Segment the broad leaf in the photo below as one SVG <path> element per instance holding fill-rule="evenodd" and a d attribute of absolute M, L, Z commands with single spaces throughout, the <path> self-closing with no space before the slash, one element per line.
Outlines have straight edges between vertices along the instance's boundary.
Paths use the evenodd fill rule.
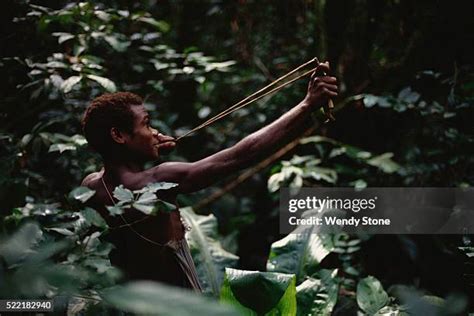
<path fill-rule="evenodd" d="M 27 256 L 34 252 L 33 248 L 36 246 L 41 239 L 43 235 L 42 231 L 37 224 L 31 223 L 27 223 L 21 227 L 11 236 L 5 241 L 0 244 L 0 255 L 8 266 L 11 266 L 23 260 Z"/>
<path fill-rule="evenodd" d="M 210 315 L 240 315 L 228 306 L 224 306 L 202 296 L 186 290 L 158 283 L 145 281 L 141 281 L 127 284 L 102 291 L 101 295 L 105 302 L 116 308 L 127 312 L 139 314 L 164 315 L 179 315 L 183 316 Z"/>
<path fill-rule="evenodd" d="M 122 202 L 131 202 L 134 198 L 132 191 L 131 191 L 128 189 L 124 188 L 124 187 L 122 184 L 120 185 L 114 189 L 113 196 L 117 199 Z"/>
<path fill-rule="evenodd" d="M 116 87 L 115 83 L 111 80 L 107 78 L 99 76 L 93 75 L 87 75 L 88 78 L 97 82 L 109 92 L 114 92 L 117 90 Z"/>
<path fill-rule="evenodd" d="M 319 315 L 323 316 L 331 314 L 336 304 L 338 297 L 339 286 L 336 280 L 337 269 L 333 270 L 321 270 L 319 273 L 321 277 L 319 278 L 309 277 L 296 288 L 297 294 L 298 315 Z"/>
<path fill-rule="evenodd" d="M 142 204 L 137 202 L 132 204 L 132 207 L 141 212 L 147 215 L 149 215 L 154 212 L 155 207 L 154 205 L 144 204 Z"/>
<path fill-rule="evenodd" d="M 105 228 L 108 226 L 107 225 L 105 221 L 99 213 L 95 210 L 91 208 L 88 207 L 81 211 L 81 212 L 87 224 L 93 225 L 100 228 Z"/>
<path fill-rule="evenodd" d="M 143 193 L 148 191 L 154 193 L 159 190 L 167 190 L 178 186 L 178 184 L 177 183 L 165 182 L 155 182 L 157 183 L 152 183 L 139 190 L 133 191 L 136 193 Z"/>
<path fill-rule="evenodd" d="M 388 295 L 383 288 L 382 284 L 377 279 L 372 276 L 369 276 L 359 281 L 357 288 L 357 302 L 360 308 L 365 312 L 370 315 L 374 315 L 381 309 L 389 303 L 389 299 Z"/>
<path fill-rule="evenodd" d="M 318 233 L 318 227 L 314 226 L 300 226 L 284 238 L 272 244 L 266 270 L 271 271 L 295 274 L 299 284 L 306 276 L 310 276 L 317 271 L 322 260 L 334 249 L 334 245 L 332 235 Z M 305 216 L 311 216 L 312 212 L 305 212 Z"/>
<path fill-rule="evenodd" d="M 92 197 L 95 193 L 95 191 L 88 188 L 89 187 L 80 186 L 71 191 L 69 195 L 70 198 L 80 201 L 83 203 L 84 203 Z"/>
<path fill-rule="evenodd" d="M 226 269 L 225 279 L 221 294 L 221 300 L 233 304 L 248 315 L 296 315 L 296 297 L 295 276 L 290 274 L 274 273 L 270 272 L 248 271 L 232 269 Z"/>
<path fill-rule="evenodd" d="M 81 81 L 82 77 L 83 76 L 71 76 L 63 82 L 61 86 L 61 90 L 65 93 L 67 93 L 71 91 L 73 87 Z"/>
<path fill-rule="evenodd" d="M 107 206 L 107 209 L 112 216 L 123 214 L 123 212 L 124 212 L 122 207 L 118 206 Z"/>
<path fill-rule="evenodd" d="M 189 244 L 190 248 L 196 267 L 200 281 L 205 291 L 217 296 L 222 284 L 226 267 L 236 267 L 239 257 L 224 250 L 218 240 L 217 221 L 215 217 L 211 214 L 206 216 L 198 215 L 193 212 L 191 208 L 181 209 L 181 214 L 185 220 L 192 228 L 190 232 L 186 234 L 186 238 Z"/>

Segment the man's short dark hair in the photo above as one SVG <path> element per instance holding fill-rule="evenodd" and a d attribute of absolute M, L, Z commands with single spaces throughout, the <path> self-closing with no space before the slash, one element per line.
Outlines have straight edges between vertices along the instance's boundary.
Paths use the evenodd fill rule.
<path fill-rule="evenodd" d="M 90 146 L 102 155 L 107 155 L 113 148 L 114 144 L 110 134 L 111 127 L 114 127 L 124 132 L 132 134 L 133 130 L 134 115 L 130 107 L 134 105 L 139 105 L 143 104 L 142 98 L 135 94 L 127 92 L 119 92 L 115 93 L 104 94 L 94 99 L 87 108 L 82 119 L 82 126 L 84 134 Z"/>

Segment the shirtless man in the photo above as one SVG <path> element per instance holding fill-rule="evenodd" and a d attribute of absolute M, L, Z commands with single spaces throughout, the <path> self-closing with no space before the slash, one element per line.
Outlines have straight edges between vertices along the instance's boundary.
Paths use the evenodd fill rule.
<path fill-rule="evenodd" d="M 103 157 L 104 167 L 101 171 L 87 175 L 81 184 L 97 191 L 89 203 L 105 218 L 111 229 L 108 237 L 116 248 L 111 254 L 111 263 L 123 270 L 129 279 L 144 279 L 164 282 L 172 285 L 201 290 L 194 265 L 187 245 L 184 239 L 185 227 L 181 219 L 178 208 L 172 212 L 159 212 L 154 216 L 147 216 L 135 210 L 127 210 L 123 216 L 110 216 L 105 206 L 115 204 L 112 193 L 115 187 L 121 185 L 134 191 L 154 182 L 167 182 L 178 183 L 177 187 L 159 194 L 158 198 L 175 204 L 177 194 L 192 192 L 207 187 L 230 174 L 249 166 L 282 145 L 284 141 L 298 133 L 312 112 L 326 104 L 330 98 L 336 97 L 338 91 L 336 78 L 328 76 L 316 76 L 315 73 L 329 73 L 329 64 L 322 63 L 311 78 L 305 98 L 290 110 L 272 123 L 249 135 L 233 146 L 198 161 L 190 163 L 178 162 L 164 162 L 147 170 L 143 168 L 144 162 L 156 160 L 162 151 L 175 146 L 174 138 L 162 134 L 151 126 L 149 116 L 140 97 L 131 93 L 123 92 L 103 95 L 93 100 L 86 110 L 82 123 L 85 135 L 91 147 Z"/>

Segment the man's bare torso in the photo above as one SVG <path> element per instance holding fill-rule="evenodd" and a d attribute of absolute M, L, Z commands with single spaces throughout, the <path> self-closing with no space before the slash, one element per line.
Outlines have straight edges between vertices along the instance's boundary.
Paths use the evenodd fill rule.
<path fill-rule="evenodd" d="M 158 243 L 163 244 L 171 240 L 181 240 L 184 236 L 184 231 L 179 212 L 178 207 L 172 212 L 166 212 L 160 211 L 155 215 L 147 217 L 146 215 L 136 210 L 128 210 L 123 214 L 123 218 L 119 216 L 111 216 L 105 206 L 109 206 L 113 205 L 111 200 L 103 184 L 101 179 L 105 171 L 101 170 L 100 172 L 92 173 L 85 178 L 82 184 L 95 191 L 96 193 L 90 201 L 90 206 L 96 209 L 104 218 L 112 229 L 119 226 L 123 226 L 129 223 L 138 222 L 132 226 L 137 232 Z M 133 190 L 141 189 L 147 184 L 155 181 L 148 170 L 121 175 L 115 179 L 104 178 L 109 192 L 113 195 L 113 189 L 121 184 L 126 188 Z M 176 204 L 176 195 L 172 193 L 158 195 L 158 198 L 162 199 L 170 203 Z"/>

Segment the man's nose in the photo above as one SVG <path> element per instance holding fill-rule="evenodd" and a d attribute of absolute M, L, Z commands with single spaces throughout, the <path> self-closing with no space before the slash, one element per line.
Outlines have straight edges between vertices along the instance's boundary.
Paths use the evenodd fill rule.
<path fill-rule="evenodd" d="M 167 137 L 161 133 L 158 133 L 157 131 L 156 137 L 157 137 L 159 141 L 163 141 L 166 140 Z"/>

